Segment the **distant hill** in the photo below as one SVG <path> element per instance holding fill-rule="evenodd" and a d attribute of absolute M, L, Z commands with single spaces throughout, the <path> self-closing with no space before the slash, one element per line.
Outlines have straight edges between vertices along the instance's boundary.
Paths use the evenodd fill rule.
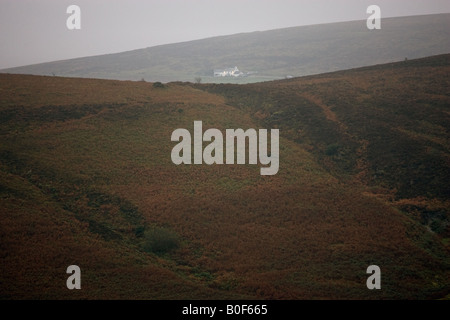
<path fill-rule="evenodd" d="M 277 79 L 293 76 L 302 76 L 377 64 L 399 61 L 406 59 L 418 58 L 450 52 L 450 14 L 390 18 L 382 19 L 382 30 L 367 30 L 366 21 L 357 21 L 297 27 L 260 32 L 245 33 L 147 48 L 120 53 L 74 59 L 33 65 L 2 70 L 1 72 L 42 75 L 126 80 L 167 81 L 189 81 L 194 82 L 194 78 L 201 78 L 203 82 L 226 82 L 243 83 Z M 245 74 L 252 73 L 249 77 L 237 78 L 213 78 L 214 69 L 236 67 Z"/>
<path fill-rule="evenodd" d="M 230 84 L 158 83 L 4 74 L 0 74 L 0 299 L 320 299 L 441 299 L 450 295 L 450 204 L 449 200 L 450 152 L 450 58 L 448 54 L 432 57 L 284 80 L 241 85 Z M 256 165 L 174 165 L 170 156 L 174 143 L 170 138 L 174 128 L 185 128 L 192 132 L 194 120 L 202 120 L 205 128 L 217 128 L 223 132 L 229 128 L 280 128 L 280 171 L 274 176 L 261 176 Z M 82 271 L 82 290 L 68 290 L 65 285 L 67 265 L 79 265 Z M 367 267 L 374 264 L 381 268 L 381 291 L 366 288 Z"/>

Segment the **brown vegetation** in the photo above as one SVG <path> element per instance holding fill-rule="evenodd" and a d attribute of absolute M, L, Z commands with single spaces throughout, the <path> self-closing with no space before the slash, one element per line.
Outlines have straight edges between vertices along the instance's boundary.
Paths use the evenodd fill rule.
<path fill-rule="evenodd" d="M 241 86 L 170 83 L 161 88 L 145 82 L 130 82 L 10 75 L 0 75 L 1 140 L 0 145 L 0 219 L 1 299 L 56 299 L 195 299 L 200 298 L 233 299 L 252 298 L 275 299 L 427 299 L 444 297 L 449 291 L 448 178 L 448 136 L 448 56 L 304 78 Z M 170 161 L 171 133 L 176 128 L 193 129 L 193 120 L 202 120 L 205 128 L 280 128 L 280 170 L 276 176 L 259 176 L 259 166 L 244 165 L 200 166 L 176 166 Z M 78 264 L 82 271 L 82 290 L 70 291 L 65 286 L 67 265 Z M 366 288 L 366 268 L 373 263 L 382 269 L 382 290 L 372 291 Z M 153 247 L 155 239 L 162 239 L 167 247 Z M 422 188 L 407 187 L 411 179 Z"/>

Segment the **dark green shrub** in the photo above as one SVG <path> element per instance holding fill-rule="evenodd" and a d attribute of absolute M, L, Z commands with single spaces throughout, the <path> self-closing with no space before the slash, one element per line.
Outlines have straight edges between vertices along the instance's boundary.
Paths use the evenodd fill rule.
<path fill-rule="evenodd" d="M 144 237 L 143 248 L 146 252 L 161 255 L 169 252 L 179 247 L 179 238 L 177 234 L 172 231 L 165 228 L 157 227 L 152 227 L 144 232 Z"/>
<path fill-rule="evenodd" d="M 338 151 L 339 149 L 339 145 L 337 144 L 332 144 L 328 145 L 325 151 L 325 154 L 329 156 L 335 155 Z"/>
<path fill-rule="evenodd" d="M 145 226 L 138 226 L 135 230 L 135 236 L 138 238 L 142 238 L 144 235 L 145 230 Z"/>
<path fill-rule="evenodd" d="M 153 82 L 153 87 L 156 88 L 165 88 L 165 85 L 160 82 L 155 82 L 154 84 Z"/>

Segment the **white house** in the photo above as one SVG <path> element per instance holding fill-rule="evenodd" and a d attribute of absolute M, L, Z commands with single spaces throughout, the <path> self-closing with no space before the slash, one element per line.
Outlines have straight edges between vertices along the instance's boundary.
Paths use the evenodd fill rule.
<path fill-rule="evenodd" d="M 244 75 L 237 67 L 233 67 L 235 68 L 219 69 L 215 69 L 214 72 L 214 77 L 238 77 Z"/>

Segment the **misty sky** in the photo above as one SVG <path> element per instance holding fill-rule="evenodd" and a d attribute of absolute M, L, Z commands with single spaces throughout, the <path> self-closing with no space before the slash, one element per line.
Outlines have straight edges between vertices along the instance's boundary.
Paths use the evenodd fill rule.
<path fill-rule="evenodd" d="M 367 7 L 372 4 L 380 5 L 382 17 L 404 16 L 450 12 L 450 0 L 269 0 L 0 0 L 0 69 L 4 68 L 65 59 L 124 51 L 171 43 L 244 32 L 259 31 L 296 26 L 354 20 L 365 20 L 369 16 L 366 12 Z M 66 21 L 69 16 L 65 11 L 70 4 L 77 4 L 81 9 L 81 30 L 67 30 Z"/>

